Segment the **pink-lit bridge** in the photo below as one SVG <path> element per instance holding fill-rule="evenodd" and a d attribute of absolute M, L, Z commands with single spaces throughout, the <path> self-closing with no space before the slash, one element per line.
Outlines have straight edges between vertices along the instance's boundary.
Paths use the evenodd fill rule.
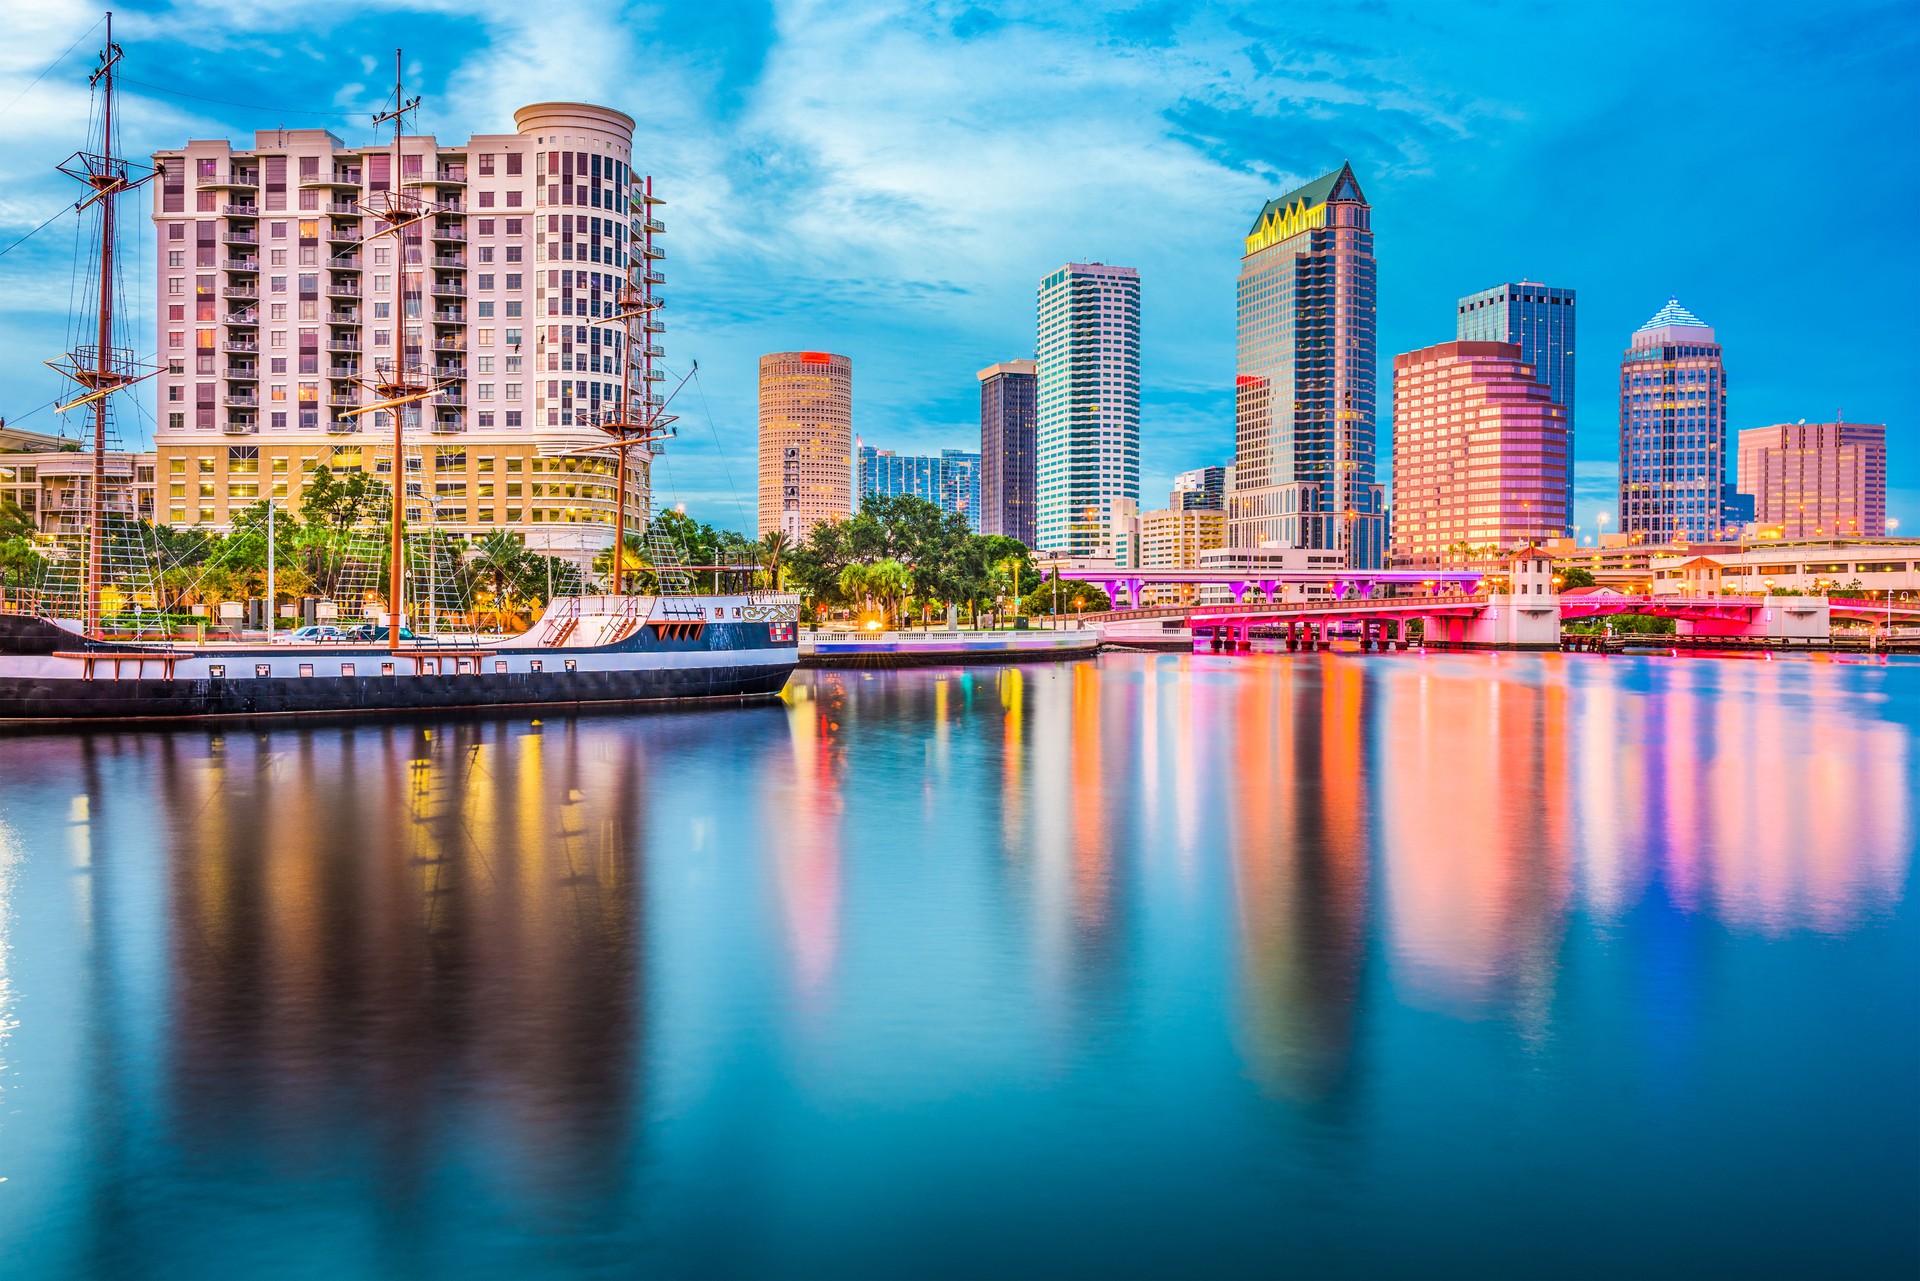
<path fill-rule="evenodd" d="M 1612 616 L 1635 615 L 1675 619 L 1682 635 L 1811 640 L 1828 638 L 1833 621 L 1858 622 L 1881 626 L 1920 624 L 1920 607 L 1862 600 L 1783 596 L 1643 596 L 1604 594 L 1557 595 L 1539 584 L 1537 590 L 1511 594 L 1433 590 L 1389 595 L 1355 594 L 1303 601 L 1246 601 L 1228 604 L 1147 606 L 1085 615 L 1086 623 L 1101 623 L 1177 619 L 1197 632 L 1213 633 L 1235 647 L 1247 646 L 1255 629 L 1271 633 L 1283 627 L 1288 648 L 1324 646 L 1334 628 L 1357 633 L 1364 649 L 1407 644 L 1407 624 L 1418 619 L 1426 642 L 1528 648 L 1557 647 L 1561 622 Z"/>

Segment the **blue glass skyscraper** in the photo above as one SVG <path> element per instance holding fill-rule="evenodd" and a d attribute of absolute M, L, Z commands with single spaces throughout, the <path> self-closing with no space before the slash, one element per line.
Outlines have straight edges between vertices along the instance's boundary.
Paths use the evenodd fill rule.
<path fill-rule="evenodd" d="M 943 511 L 958 512 L 977 530 L 980 498 L 980 454 L 957 450 L 943 450 L 940 455 L 902 455 L 856 442 L 856 505 L 870 496 L 913 495 L 940 506 Z"/>
<path fill-rule="evenodd" d="M 1528 281 L 1502 283 L 1459 300 L 1456 338 L 1460 341 L 1517 343 L 1524 362 L 1534 366 L 1540 379 L 1546 383 L 1555 402 L 1564 410 L 1568 461 L 1564 534 L 1571 534 L 1573 523 L 1573 465 L 1575 378 L 1575 291 Z"/>
<path fill-rule="evenodd" d="M 1622 359 L 1620 381 L 1620 530 L 1637 541 L 1652 544 L 1707 541 L 1720 537 L 1739 514 L 1731 510 L 1732 488 L 1725 483 L 1727 460 L 1727 380 L 1716 332 L 1672 299 L 1635 333 Z"/>

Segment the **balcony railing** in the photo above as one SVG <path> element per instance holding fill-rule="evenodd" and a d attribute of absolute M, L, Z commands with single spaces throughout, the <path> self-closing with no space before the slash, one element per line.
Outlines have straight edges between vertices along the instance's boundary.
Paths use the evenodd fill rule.
<path fill-rule="evenodd" d="M 356 284 L 347 284 L 337 283 L 328 286 L 325 291 L 326 295 L 333 298 L 359 299 L 362 295 L 362 289 Z"/>
<path fill-rule="evenodd" d="M 226 323 L 230 326 L 241 327 L 254 327 L 258 325 L 258 315 L 257 308 L 243 308 L 229 314 L 226 319 Z"/>
<path fill-rule="evenodd" d="M 343 254 L 330 259 L 327 264 L 329 269 L 336 272 L 352 272 L 356 273 L 362 271 L 361 260 L 357 255 L 349 254 Z"/>
<path fill-rule="evenodd" d="M 343 379 L 358 378 L 361 369 L 356 361 L 330 365 L 328 369 L 328 377 L 335 379 Z"/>
<path fill-rule="evenodd" d="M 251 258 L 229 258 L 225 264 L 225 269 L 231 272 L 238 272 L 257 273 L 261 268 L 257 257 Z"/>
<path fill-rule="evenodd" d="M 434 366 L 432 372 L 435 377 L 442 378 L 464 378 L 466 374 L 466 366 L 452 363 Z"/>
<path fill-rule="evenodd" d="M 222 289 L 222 296 L 229 298 L 257 299 L 259 295 L 258 285 L 250 284 L 243 285 L 230 285 Z"/>
<path fill-rule="evenodd" d="M 437 296 L 464 297 L 467 292 L 464 283 L 457 281 L 443 281 L 435 282 L 432 288 L 432 293 Z"/>
<path fill-rule="evenodd" d="M 334 201 L 326 203 L 322 208 L 324 212 L 332 216 L 340 216 L 356 218 L 362 216 L 363 211 L 357 203 L 350 201 Z"/>
<path fill-rule="evenodd" d="M 256 353 L 260 350 L 257 340 L 230 339 L 222 345 L 226 351 L 232 353 Z"/>
<path fill-rule="evenodd" d="M 326 349 L 331 352 L 340 353 L 358 353 L 362 348 L 357 338 L 348 338 L 336 336 L 327 342 Z"/>
<path fill-rule="evenodd" d="M 443 255 L 432 258 L 432 265 L 437 268 L 448 269 L 465 269 L 466 261 L 463 255 Z"/>
<path fill-rule="evenodd" d="M 223 232 L 222 239 L 230 244 L 258 245 L 258 234 L 256 230 L 250 229 L 236 229 L 230 228 Z"/>
<path fill-rule="evenodd" d="M 257 382 L 259 378 L 258 365 L 230 365 L 225 376 L 231 381 L 244 381 Z"/>
<path fill-rule="evenodd" d="M 433 313 L 434 322 L 441 324 L 466 324 L 466 316 L 463 310 L 453 309 L 440 309 Z"/>
<path fill-rule="evenodd" d="M 330 312 L 327 318 L 330 324 L 344 326 L 358 326 L 360 323 L 359 312 L 350 309 L 345 311 L 338 311 Z"/>
<path fill-rule="evenodd" d="M 257 204 L 248 202 L 228 202 L 223 205 L 223 213 L 229 216 L 257 217 L 259 213 L 259 208 Z"/>
<path fill-rule="evenodd" d="M 436 351 L 455 352 L 464 352 L 467 345 L 465 339 L 461 337 L 452 339 L 437 339 L 432 344 L 432 349 Z"/>
<path fill-rule="evenodd" d="M 328 397 L 327 402 L 330 406 L 339 407 L 354 407 L 360 403 L 358 397 L 353 395 L 343 395 L 335 394 Z"/>
<path fill-rule="evenodd" d="M 224 398 L 224 404 L 230 407 L 243 408 L 257 408 L 260 403 L 257 394 L 230 394 Z"/>

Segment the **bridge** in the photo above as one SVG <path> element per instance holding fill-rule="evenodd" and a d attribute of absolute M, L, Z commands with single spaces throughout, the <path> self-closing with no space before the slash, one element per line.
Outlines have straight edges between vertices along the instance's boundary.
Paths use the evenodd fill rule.
<path fill-rule="evenodd" d="M 1409 622 L 1420 620 L 1425 642 L 1485 648 L 1556 649 L 1563 622 L 1629 614 L 1674 619 L 1680 635 L 1794 641 L 1827 640 L 1834 621 L 1862 622 L 1877 626 L 1920 623 L 1920 608 L 1888 602 L 1797 596 L 1644 596 L 1597 593 L 1562 595 L 1554 590 L 1549 562 L 1540 557 L 1513 561 L 1509 593 L 1484 593 L 1480 574 L 1413 574 L 1291 575 L 1289 581 L 1321 583 L 1333 590 L 1326 598 L 1303 600 L 1247 600 L 1244 586 L 1233 603 L 1145 606 L 1084 615 L 1088 624 L 1177 619 L 1193 630 L 1211 633 L 1233 647 L 1245 647 L 1255 629 L 1271 632 L 1283 627 L 1288 648 L 1323 646 L 1334 628 L 1358 632 L 1363 649 L 1407 644 Z M 1269 597 L 1273 590 L 1256 578 L 1247 582 Z M 1205 583 L 1225 581 L 1203 570 Z M 1381 585 L 1395 588 L 1394 594 L 1376 594 Z M 1142 582 L 1161 583 L 1159 570 Z"/>

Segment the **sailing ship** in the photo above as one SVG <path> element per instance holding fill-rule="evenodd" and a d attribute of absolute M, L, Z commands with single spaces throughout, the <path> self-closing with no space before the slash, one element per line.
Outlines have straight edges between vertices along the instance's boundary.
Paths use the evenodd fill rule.
<path fill-rule="evenodd" d="M 635 323 L 650 334 L 656 306 L 646 256 L 635 256 L 614 314 L 599 323 L 621 325 L 627 340 L 622 397 L 590 424 L 604 438 L 578 451 L 613 460 L 616 479 L 611 566 L 605 593 L 554 598 L 526 633 L 501 637 L 419 638 L 406 626 L 407 484 L 400 462 L 407 446 L 405 407 L 430 400 L 448 385 L 398 343 L 367 384 L 374 398 L 350 412 L 391 422 L 395 480 L 387 528 L 387 606 L 366 641 L 312 645 L 114 638 L 103 631 L 102 601 L 107 572 L 106 465 L 110 400 L 150 376 L 129 347 L 116 344 L 116 202 L 153 178 L 114 153 L 114 79 L 123 52 L 113 41 L 109 15 L 105 47 L 91 80 L 101 104 L 99 149 L 79 152 L 61 167 L 90 191 L 79 207 L 98 217 L 94 338 L 54 364 L 80 389 L 61 411 L 91 411 L 92 476 L 80 562 L 80 618 L 55 617 L 33 599 L 0 601 L 0 723 L 204 718 L 767 699 L 777 697 L 797 663 L 798 598 L 778 591 L 693 592 L 695 571 L 750 571 L 752 567 L 670 567 L 656 554 L 653 594 L 629 593 L 625 553 L 630 454 L 661 449 L 674 421 L 651 391 L 653 345 L 631 342 Z M 430 206 L 396 184 L 369 197 L 364 212 L 404 262 L 404 230 L 432 216 Z M 375 126 L 392 125 L 393 173 L 400 174 L 404 119 L 421 101 L 404 97 L 397 53 L 394 107 L 373 117 Z M 405 272 L 394 272 L 394 315 L 406 315 Z M 650 208 L 638 207 L 646 236 L 654 224 Z M 650 179 L 634 199 L 653 203 Z"/>

